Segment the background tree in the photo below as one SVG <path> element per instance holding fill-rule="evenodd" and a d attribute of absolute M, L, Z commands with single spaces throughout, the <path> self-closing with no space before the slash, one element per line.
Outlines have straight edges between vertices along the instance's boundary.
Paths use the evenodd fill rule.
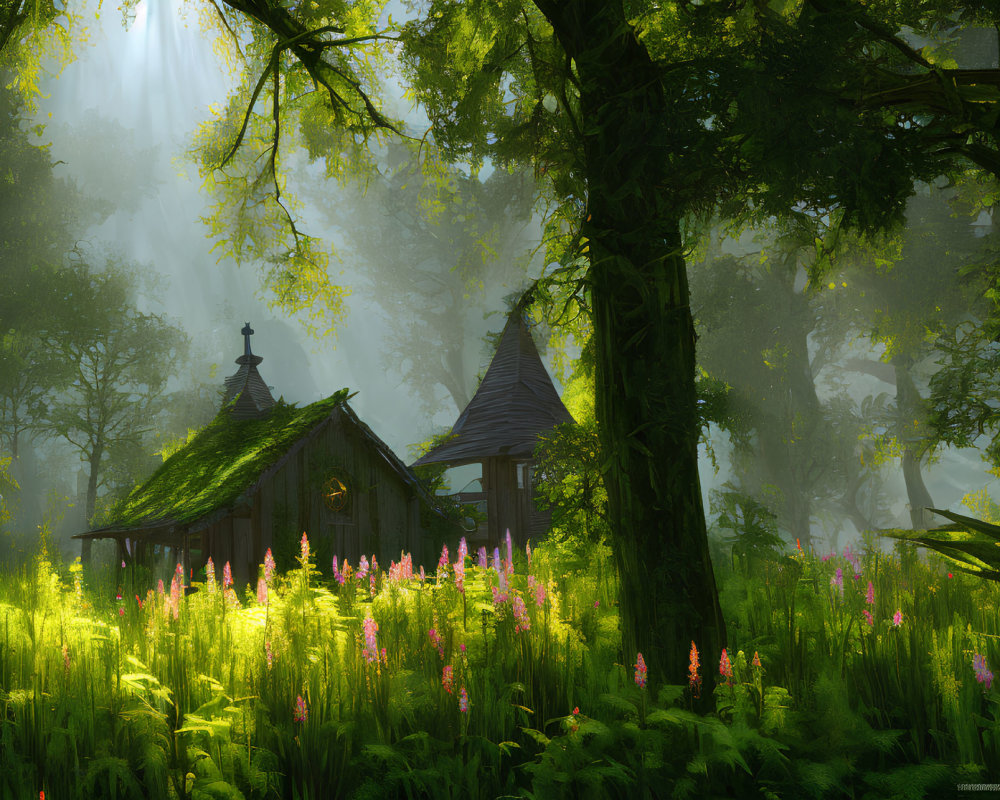
<path fill-rule="evenodd" d="M 385 368 L 400 371 L 411 392 L 430 416 L 441 409 L 440 389 L 444 389 L 458 413 L 466 407 L 475 388 L 476 371 L 465 352 L 471 321 L 496 310 L 485 295 L 485 284 L 519 287 L 525 283 L 532 244 L 535 183 L 528 175 L 497 170 L 484 180 L 443 163 L 432 147 L 401 142 L 389 144 L 379 156 L 378 172 L 367 177 L 362 195 L 347 202 L 324 185 L 313 186 L 311 200 L 345 236 L 341 251 L 357 278 L 351 290 L 381 307 L 387 330 L 381 355 Z"/>
<path fill-rule="evenodd" d="M 136 454 L 157 410 L 157 402 L 186 347 L 186 337 L 159 315 L 140 313 L 134 305 L 135 278 L 121 265 L 110 260 L 102 271 L 81 263 L 65 276 L 74 301 L 72 316 L 65 317 L 63 330 L 49 333 L 47 343 L 65 364 L 72 365 L 73 377 L 66 392 L 55 401 L 48 417 L 48 430 L 66 440 L 80 455 L 89 468 L 85 510 L 89 521 L 94 515 L 99 488 L 107 483 L 107 465 Z"/>

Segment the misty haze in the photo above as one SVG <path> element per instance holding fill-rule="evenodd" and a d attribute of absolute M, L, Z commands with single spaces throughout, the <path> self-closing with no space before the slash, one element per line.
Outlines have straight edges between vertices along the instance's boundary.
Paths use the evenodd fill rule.
<path fill-rule="evenodd" d="M 774 2 L 764 3 L 445 0 L 127 0 L 121 5 L 0 0 L 0 702 L 0 798 L 965 797 L 1000 781 L 1000 720 L 991 667 L 1000 657 L 1000 274 L 994 212 L 1000 176 L 1000 13 L 979 4 Z"/>

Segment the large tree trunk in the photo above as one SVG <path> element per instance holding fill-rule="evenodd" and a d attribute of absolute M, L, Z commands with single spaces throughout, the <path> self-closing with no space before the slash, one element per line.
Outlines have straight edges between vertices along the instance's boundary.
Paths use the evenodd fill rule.
<path fill-rule="evenodd" d="M 596 361 L 596 412 L 607 465 L 604 477 L 608 493 L 613 552 L 619 569 L 623 656 L 629 664 L 642 652 L 653 681 L 684 682 L 692 640 L 697 644 L 706 666 L 714 663 L 725 643 L 725 629 L 709 553 L 697 462 L 698 424 L 695 384 L 695 338 L 679 224 L 680 212 L 661 189 L 669 169 L 670 145 L 665 134 L 668 106 L 657 70 L 627 24 L 620 5 L 602 0 L 580 0 L 572 3 L 539 3 L 574 62 L 580 79 L 589 218 L 583 227 L 590 249 L 590 274 Z M 711 697 L 710 668 L 705 670 L 705 696 Z"/>
<path fill-rule="evenodd" d="M 88 525 L 92 524 L 92 521 L 95 511 L 99 469 L 101 460 L 103 456 L 103 444 L 98 442 L 92 451 L 88 460 L 89 467 L 89 471 L 86 500 L 86 517 Z"/>

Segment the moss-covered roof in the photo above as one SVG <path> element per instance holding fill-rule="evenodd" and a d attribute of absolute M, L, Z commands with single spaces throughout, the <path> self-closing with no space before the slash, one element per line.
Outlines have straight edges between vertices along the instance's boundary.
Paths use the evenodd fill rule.
<path fill-rule="evenodd" d="M 112 514 L 112 527 L 118 528 L 158 521 L 189 524 L 219 509 L 231 507 L 241 495 L 270 467 L 282 458 L 292 446 L 331 414 L 338 405 L 347 399 L 348 389 L 343 389 L 330 397 L 301 408 L 279 401 L 268 416 L 262 419 L 234 419 L 225 408 L 185 446 L 170 456 L 145 484 L 138 487 L 119 504 Z"/>

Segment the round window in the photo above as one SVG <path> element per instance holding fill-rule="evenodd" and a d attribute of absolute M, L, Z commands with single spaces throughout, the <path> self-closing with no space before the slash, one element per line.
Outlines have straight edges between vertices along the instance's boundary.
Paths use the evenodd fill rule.
<path fill-rule="evenodd" d="M 331 511 L 340 512 L 344 510 L 347 506 L 349 498 L 349 493 L 346 483 L 340 478 L 333 476 L 327 480 L 323 488 L 323 498 L 326 505 Z"/>

